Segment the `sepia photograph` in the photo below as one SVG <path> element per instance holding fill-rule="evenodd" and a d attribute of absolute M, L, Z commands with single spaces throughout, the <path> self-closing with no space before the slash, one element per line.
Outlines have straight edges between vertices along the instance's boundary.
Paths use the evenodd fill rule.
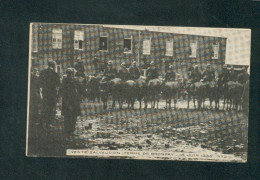
<path fill-rule="evenodd" d="M 122 159 L 193 161 L 226 162 L 234 162 L 243 163 L 247 162 L 248 138 L 249 96 L 251 29 L 191 27 L 88 24 L 35 23 L 31 23 L 29 39 L 30 43 L 29 60 L 26 145 L 26 156 L 33 157 L 103 158 Z"/>

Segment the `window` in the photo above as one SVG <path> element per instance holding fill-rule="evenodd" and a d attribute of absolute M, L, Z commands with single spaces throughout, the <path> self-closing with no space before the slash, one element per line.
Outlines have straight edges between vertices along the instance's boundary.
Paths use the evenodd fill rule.
<path fill-rule="evenodd" d="M 212 46 L 213 53 L 211 54 L 213 54 L 212 59 L 218 59 L 219 57 L 219 43 L 214 43 Z"/>
<path fill-rule="evenodd" d="M 75 31 L 74 34 L 74 49 L 77 50 L 83 50 L 84 35 L 84 31 Z"/>
<path fill-rule="evenodd" d="M 165 55 L 168 56 L 173 56 L 173 40 L 167 40 L 166 43 L 166 51 Z"/>
<path fill-rule="evenodd" d="M 144 40 L 143 41 L 143 54 L 146 55 L 150 55 L 151 45 L 151 39 L 146 39 Z"/>
<path fill-rule="evenodd" d="M 60 29 L 53 29 L 52 34 L 52 45 L 53 49 L 62 49 L 62 30 Z"/>
<path fill-rule="evenodd" d="M 131 53 L 132 51 L 132 37 L 128 38 L 124 38 L 124 53 Z"/>
<path fill-rule="evenodd" d="M 194 42 L 190 43 L 190 45 L 191 53 L 189 57 L 192 58 L 196 58 L 197 44 L 197 42 Z"/>
<path fill-rule="evenodd" d="M 108 34 L 107 33 L 103 33 L 100 35 L 99 44 L 99 50 L 106 51 L 108 51 Z"/>

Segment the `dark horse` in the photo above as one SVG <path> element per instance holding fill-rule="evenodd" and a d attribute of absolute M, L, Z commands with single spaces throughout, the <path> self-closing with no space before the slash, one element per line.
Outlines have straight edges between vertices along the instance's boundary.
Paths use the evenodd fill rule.
<path fill-rule="evenodd" d="M 188 102 L 187 107 L 189 110 L 189 102 L 192 97 L 193 99 L 194 107 L 196 110 L 196 99 L 197 101 L 199 110 L 200 109 L 202 105 L 202 103 L 204 107 L 205 95 L 206 84 L 202 82 L 196 82 L 194 83 L 188 82 L 186 86 L 188 94 Z"/>
<path fill-rule="evenodd" d="M 163 81 L 159 79 L 153 79 L 148 82 L 148 98 L 151 102 L 151 108 L 155 108 L 155 104 L 157 104 L 157 110 L 158 108 L 161 92 L 161 88 L 162 88 Z"/>
<path fill-rule="evenodd" d="M 147 97 L 148 87 L 146 82 L 145 79 L 140 78 L 136 80 L 135 79 L 136 87 L 136 97 L 139 102 L 140 106 L 140 110 L 142 107 L 142 100 L 144 100 L 145 106 L 145 110 L 147 107 Z"/>
<path fill-rule="evenodd" d="M 119 105 L 119 109 L 122 109 L 122 102 L 123 98 L 122 97 L 123 93 L 122 84 L 122 80 L 119 78 L 115 78 L 109 81 L 101 80 L 100 85 L 101 98 L 103 102 L 103 108 L 106 109 L 107 109 L 107 104 L 109 96 L 113 97 L 112 98 L 113 103 L 112 104 L 112 108 L 115 108 L 115 102 L 118 101 Z"/>
<path fill-rule="evenodd" d="M 176 110 L 177 99 L 179 95 L 181 87 L 182 87 L 182 84 L 180 82 L 176 81 L 172 81 L 170 82 L 166 82 L 163 84 L 162 91 L 164 98 L 165 96 L 166 102 L 166 110 L 168 105 L 169 109 L 171 108 L 171 100 L 174 99 L 174 107 Z"/>

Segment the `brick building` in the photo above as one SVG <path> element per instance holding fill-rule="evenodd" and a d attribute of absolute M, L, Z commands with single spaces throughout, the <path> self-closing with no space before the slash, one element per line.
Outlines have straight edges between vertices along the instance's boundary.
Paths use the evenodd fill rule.
<path fill-rule="evenodd" d="M 139 30 L 120 28 L 104 27 L 101 25 L 87 25 L 65 24 L 32 23 L 31 26 L 31 49 L 32 67 L 36 67 L 41 70 L 44 69 L 49 59 L 56 60 L 58 67 L 58 72 L 63 73 L 66 68 L 74 66 L 78 58 L 82 59 L 85 70 L 85 74 L 94 74 L 96 70 L 94 67 L 95 61 L 99 68 L 104 66 L 104 63 L 108 60 L 112 60 L 117 69 L 123 61 L 129 66 L 134 59 L 141 67 L 147 62 L 154 61 L 161 71 L 161 73 L 164 73 L 168 63 L 174 65 L 176 72 L 184 74 L 191 65 L 198 65 L 200 70 L 204 70 L 207 64 L 210 64 L 217 69 L 221 67 L 225 62 L 226 46 L 226 38 L 222 37 L 217 37 L 193 35 L 159 32 L 144 30 Z"/>

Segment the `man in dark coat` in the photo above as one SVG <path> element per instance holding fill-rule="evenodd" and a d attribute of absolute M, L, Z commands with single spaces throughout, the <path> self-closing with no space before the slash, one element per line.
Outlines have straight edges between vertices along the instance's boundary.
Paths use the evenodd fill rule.
<path fill-rule="evenodd" d="M 55 61 L 49 61 L 48 64 L 48 68 L 42 71 L 41 72 L 39 78 L 40 82 L 40 86 L 42 89 L 42 115 L 42 124 L 45 124 L 43 128 L 48 132 L 49 129 L 52 121 L 54 121 L 56 112 L 56 106 L 58 95 L 57 97 L 58 88 L 60 84 L 60 80 L 59 76 L 55 71 L 55 65 L 56 65 Z"/>
<path fill-rule="evenodd" d="M 76 71 L 76 76 L 85 77 L 84 70 L 83 60 L 82 62 L 80 58 L 78 58 L 77 63 L 75 66 L 75 68 L 77 72 Z"/>
<path fill-rule="evenodd" d="M 247 72 L 245 67 L 242 67 L 242 69 L 240 73 L 238 74 L 238 78 L 237 78 L 239 83 L 244 84 L 250 79 L 249 76 L 249 74 Z"/>
<path fill-rule="evenodd" d="M 136 61 L 133 61 L 132 65 L 129 69 L 129 73 L 130 77 L 131 80 L 135 80 L 139 78 L 140 76 L 140 71 L 136 64 L 137 64 Z"/>
<path fill-rule="evenodd" d="M 62 114 L 64 117 L 64 133 L 66 137 L 73 135 L 77 118 L 80 114 L 80 104 L 82 99 L 80 98 L 82 97 L 79 93 L 79 89 L 80 85 L 75 78 L 75 74 L 76 70 L 73 68 L 68 68 L 66 72 L 67 75 L 63 80 L 60 91 L 62 99 Z"/>
<path fill-rule="evenodd" d="M 118 77 L 124 81 L 130 80 L 129 79 L 129 73 L 126 67 L 126 63 L 125 65 L 124 61 L 121 65 L 121 67 L 118 72 Z"/>
<path fill-rule="evenodd" d="M 37 68 L 33 68 L 31 72 L 30 92 L 30 112 L 29 110 L 30 116 L 30 120 L 33 120 L 34 122 L 40 120 L 38 119 L 39 113 L 39 107 L 41 100 L 40 84 L 39 77 L 39 72 Z"/>
<path fill-rule="evenodd" d="M 155 67 L 155 64 L 153 60 L 150 64 L 150 66 L 147 71 L 146 73 L 147 75 L 147 79 L 148 81 L 152 79 L 157 79 L 159 75 L 159 71 L 158 68 Z"/>
<path fill-rule="evenodd" d="M 175 73 L 172 65 L 171 64 L 167 70 L 166 74 L 165 75 L 165 81 L 167 82 L 171 81 L 175 81 L 176 75 L 176 73 Z"/>
<path fill-rule="evenodd" d="M 110 62 L 109 60 L 106 68 L 104 72 L 104 77 L 102 81 L 105 81 L 103 80 L 107 81 L 111 80 L 115 78 L 117 73 L 116 69 L 114 69 L 112 65 L 112 61 L 110 59 Z"/>
<path fill-rule="evenodd" d="M 212 70 L 210 65 L 207 65 L 207 68 L 204 72 L 202 76 L 203 81 L 205 82 L 209 82 L 213 80 L 214 80 L 215 76 L 215 72 L 213 71 Z"/>
<path fill-rule="evenodd" d="M 222 70 L 222 72 L 220 72 L 219 77 L 219 81 L 224 84 L 228 82 L 229 74 L 229 72 L 227 68 L 227 65 L 223 65 Z"/>
<path fill-rule="evenodd" d="M 192 67 L 192 70 L 190 74 L 190 78 L 189 76 L 190 81 L 194 83 L 195 82 L 199 82 L 200 81 L 202 77 L 201 73 L 198 68 L 198 65 L 195 65 L 193 69 Z"/>
<path fill-rule="evenodd" d="M 229 76 L 228 81 L 232 81 L 237 82 L 237 76 L 234 70 L 234 68 L 232 65 L 229 70 Z"/>

